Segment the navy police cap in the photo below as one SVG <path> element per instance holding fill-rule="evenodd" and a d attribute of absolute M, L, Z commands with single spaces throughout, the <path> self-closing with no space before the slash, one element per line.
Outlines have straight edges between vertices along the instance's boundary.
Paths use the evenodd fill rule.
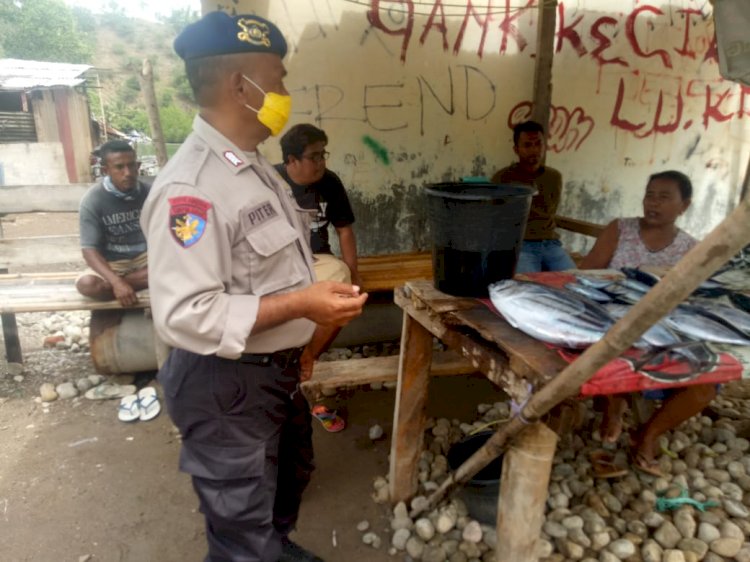
<path fill-rule="evenodd" d="M 207 14 L 199 20 L 187 26 L 174 41 L 174 49 L 179 56 L 185 60 L 236 53 L 273 53 L 283 58 L 287 51 L 287 44 L 279 29 L 271 22 L 261 17 L 253 15 L 239 15 L 231 16 L 222 11 L 214 11 Z"/>

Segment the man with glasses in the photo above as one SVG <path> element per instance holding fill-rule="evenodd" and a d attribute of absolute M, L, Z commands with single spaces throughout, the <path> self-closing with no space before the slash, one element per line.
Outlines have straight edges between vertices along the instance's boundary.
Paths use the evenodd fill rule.
<path fill-rule="evenodd" d="M 356 238 L 352 227 L 354 216 L 346 191 L 339 177 L 325 167 L 329 153 L 325 150 L 328 140 L 326 132 L 310 124 L 300 124 L 291 128 L 280 140 L 284 163 L 275 167 L 291 187 L 294 195 L 300 207 L 314 211 L 311 224 L 310 244 L 316 259 L 316 274 L 320 271 L 330 272 L 325 278 L 338 277 L 335 280 L 360 284 L 357 262 Z M 333 224 L 338 237 L 343 264 L 333 256 L 329 240 L 328 224 Z"/>
<path fill-rule="evenodd" d="M 298 124 L 291 128 L 280 140 L 284 163 L 274 166 L 290 187 L 299 206 L 310 211 L 310 244 L 314 257 L 314 266 L 316 277 L 319 281 L 328 280 L 361 285 L 357 264 L 357 253 L 356 240 L 352 225 L 355 219 L 344 185 L 338 176 L 326 168 L 328 137 L 324 131 L 310 124 Z M 314 360 L 328 347 L 340 330 L 336 328 L 326 329 L 319 327 L 301 360 L 302 380 L 310 379 Z M 342 260 L 334 257 L 329 240 L 329 224 L 333 225 L 337 233 Z"/>
<path fill-rule="evenodd" d="M 139 166 L 134 149 L 125 141 L 113 140 L 102 145 L 98 151 L 101 161 L 102 179 L 94 184 L 83 197 L 80 206 L 80 236 L 83 257 L 89 268 L 76 279 L 76 288 L 81 294 L 99 300 L 117 299 L 122 306 L 133 306 L 138 302 L 136 292 L 148 286 L 146 241 L 139 222 L 141 210 L 149 190 L 149 186 L 139 180 Z"/>

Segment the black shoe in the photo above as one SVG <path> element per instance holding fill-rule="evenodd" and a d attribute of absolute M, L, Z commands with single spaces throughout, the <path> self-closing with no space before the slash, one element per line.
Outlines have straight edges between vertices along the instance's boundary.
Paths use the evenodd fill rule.
<path fill-rule="evenodd" d="M 283 538 L 282 541 L 282 552 L 278 562 L 324 562 L 324 560 L 287 538 Z"/>

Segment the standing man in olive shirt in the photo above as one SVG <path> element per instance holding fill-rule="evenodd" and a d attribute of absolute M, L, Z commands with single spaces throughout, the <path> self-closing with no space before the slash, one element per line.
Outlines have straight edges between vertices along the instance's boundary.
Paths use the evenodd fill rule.
<path fill-rule="evenodd" d="M 526 121 L 515 126 L 513 130 L 514 150 L 520 161 L 497 172 L 492 178 L 492 182 L 498 184 L 507 184 L 518 183 L 535 187 L 538 191 L 532 200 L 525 234 L 515 273 L 564 270 L 576 268 L 574 262 L 562 247 L 556 229 L 555 216 L 560 200 L 562 185 L 561 175 L 557 170 L 543 165 L 546 142 L 543 126 L 533 121 Z"/>

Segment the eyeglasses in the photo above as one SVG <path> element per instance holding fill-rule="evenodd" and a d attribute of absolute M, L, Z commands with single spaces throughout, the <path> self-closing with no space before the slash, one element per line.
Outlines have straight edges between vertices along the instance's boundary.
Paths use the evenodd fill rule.
<path fill-rule="evenodd" d="M 315 152 L 308 154 L 304 154 L 300 157 L 311 161 L 317 163 L 327 160 L 331 154 L 327 151 L 321 151 L 319 152 Z"/>

